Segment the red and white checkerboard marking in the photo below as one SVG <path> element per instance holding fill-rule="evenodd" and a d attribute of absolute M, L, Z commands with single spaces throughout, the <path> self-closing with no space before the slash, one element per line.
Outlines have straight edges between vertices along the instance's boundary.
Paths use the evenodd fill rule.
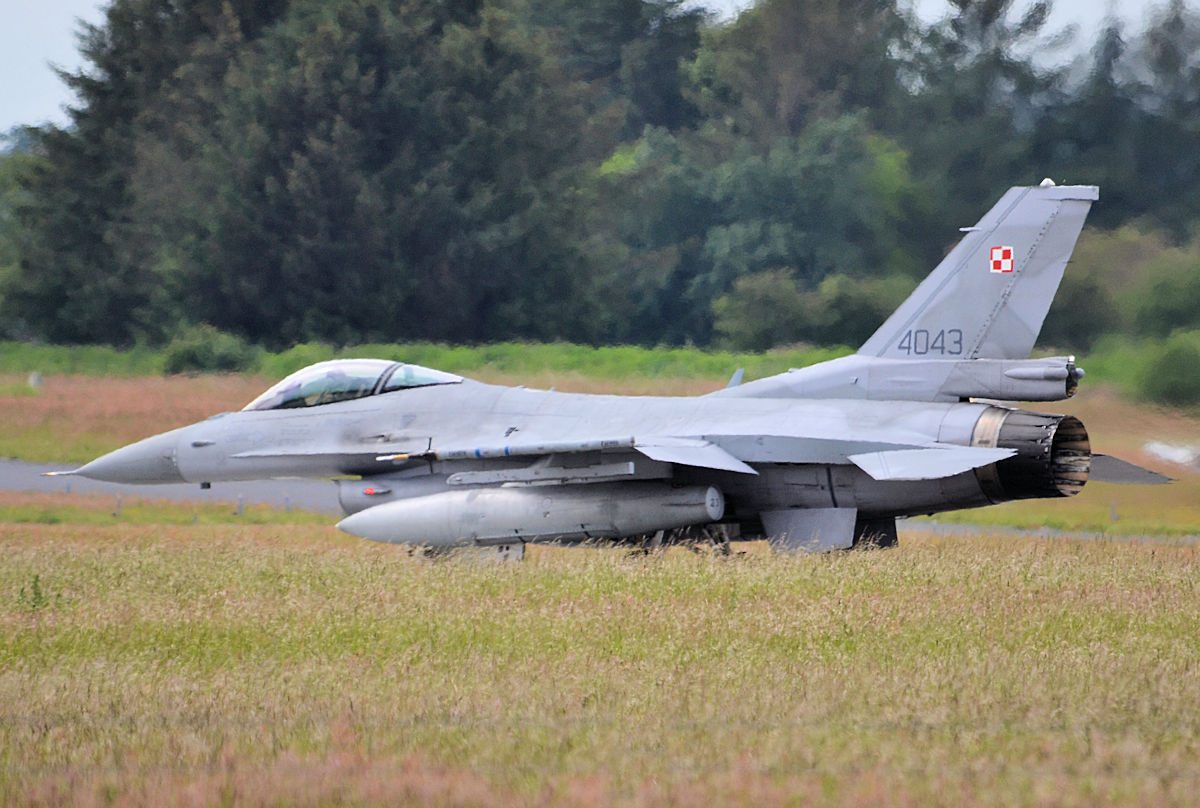
<path fill-rule="evenodd" d="M 997 246 L 990 249 L 990 271 L 994 273 L 1009 273 L 1013 272 L 1014 265 L 1013 256 L 1013 248 L 1010 246 Z"/>

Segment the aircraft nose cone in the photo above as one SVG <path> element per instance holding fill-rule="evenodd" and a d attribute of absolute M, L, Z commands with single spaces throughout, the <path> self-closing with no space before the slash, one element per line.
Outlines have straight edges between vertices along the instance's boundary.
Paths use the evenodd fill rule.
<path fill-rule="evenodd" d="M 77 475 L 108 482 L 131 484 L 174 483 L 185 482 L 179 471 L 176 459 L 176 449 L 179 438 L 175 432 L 168 432 L 148 438 L 121 448 L 93 460 L 74 472 Z"/>

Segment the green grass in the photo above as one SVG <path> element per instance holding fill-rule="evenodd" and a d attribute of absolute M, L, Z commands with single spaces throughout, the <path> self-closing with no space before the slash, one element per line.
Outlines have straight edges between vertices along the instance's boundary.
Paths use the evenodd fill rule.
<path fill-rule="evenodd" d="M 418 364 L 468 375 L 482 371 L 514 377 L 535 377 L 539 374 L 575 374 L 603 381 L 656 378 L 667 381 L 725 379 L 737 368 L 744 368 L 747 381 L 845 355 L 853 349 L 842 346 L 825 347 L 799 346 L 758 353 L 660 347 L 614 346 L 595 347 L 566 343 L 500 343 L 477 346 L 459 346 L 420 342 L 401 344 L 369 344 L 339 348 L 321 343 L 302 344 L 278 353 L 251 352 L 252 365 L 242 371 L 275 380 L 315 362 L 344 357 L 379 357 Z M 52 346 L 0 341 L 0 373 L 25 373 L 133 376 L 162 375 L 167 359 L 165 352 L 142 347 L 124 351 L 104 346 Z M 1100 340 L 1078 363 L 1088 372 L 1088 385 L 1113 384 L 1127 395 L 1143 397 L 1145 382 L 1143 368 L 1148 358 L 1158 356 L 1164 350 L 1165 340 L 1111 335 Z M 17 390 L 0 391 L 0 395 L 28 394 Z"/>
<path fill-rule="evenodd" d="M 614 346 L 595 347 L 566 343 L 499 343 L 476 346 L 459 346 L 420 342 L 401 344 L 369 344 L 339 348 L 321 343 L 302 344 L 281 352 L 250 351 L 252 365 L 242 371 L 275 380 L 315 362 L 342 357 L 380 357 L 419 364 L 467 375 L 483 371 L 495 374 L 530 377 L 540 374 L 576 374 L 603 381 L 655 378 L 667 380 L 725 379 L 737 368 L 745 368 L 747 381 L 845 355 L 853 350 L 847 347 L 794 346 L 758 353 L 660 347 Z M 28 373 L 121 376 L 162 375 L 168 359 L 166 352 L 143 348 L 120 350 L 105 346 L 50 346 L 0 341 L 0 373 Z M 1093 349 L 1078 359 L 1088 374 L 1088 384 L 1112 384 L 1128 395 L 1144 397 L 1144 364 L 1164 351 L 1165 340 L 1111 335 L 1100 339 Z M 0 391 L 0 395 L 20 395 L 20 390 Z"/>
<path fill-rule="evenodd" d="M 979 508 L 942 512 L 930 517 L 918 517 L 913 523 L 929 522 L 964 525 L 980 529 L 1007 528 L 1035 531 L 1045 530 L 1131 538 L 1152 538 L 1156 540 L 1191 540 L 1200 535 L 1200 511 L 1196 508 L 1200 492 L 1200 479 L 1190 474 L 1165 487 L 1122 486 L 1092 482 L 1077 499 L 1066 500 L 1056 499 L 1021 500 Z"/>
<path fill-rule="evenodd" d="M 45 374 L 85 374 L 131 376 L 156 374 L 162 372 L 163 360 L 161 353 L 145 348 L 121 350 L 107 346 L 60 346 L 0 341 L 0 372 L 15 372 L 26 373 L 35 371 Z"/>
<path fill-rule="evenodd" d="M 1118 537 L 1146 537 L 1161 541 L 1165 539 L 1186 539 L 1200 535 L 1200 525 L 1193 521 L 1167 522 L 1151 513 L 1139 513 L 1133 518 L 1119 516 L 1114 520 L 1107 513 L 1081 517 L 1078 513 L 1054 509 L 1053 505 L 1043 506 L 1040 502 L 1033 504 L 1022 502 L 1006 507 L 1000 505 L 977 509 L 942 512 L 930 517 L 915 517 L 914 523 L 956 524 L 984 530 L 992 528 L 1091 534 Z"/>
<path fill-rule="evenodd" d="M 78 436 L 65 445 L 63 437 L 55 433 L 51 427 L 43 430 L 15 432 L 0 435 L 0 458 L 9 458 L 38 463 L 60 463 L 81 465 L 124 444 L 107 438 L 102 434 Z"/>
<path fill-rule="evenodd" d="M 279 353 L 263 352 L 249 372 L 277 379 L 311 363 L 339 357 L 362 356 L 389 358 L 457 372 L 470 372 L 485 368 L 504 373 L 569 372 L 605 379 L 620 379 L 635 376 L 659 376 L 676 379 L 721 378 L 744 366 L 748 380 L 833 358 L 852 352 L 847 347 L 806 347 L 782 348 L 762 353 L 715 351 L 687 348 L 620 346 L 595 347 L 566 343 L 505 343 L 476 346 L 456 346 L 432 343 L 372 344 L 339 348 L 317 343 L 299 345 Z M 52 346 L 0 341 L 0 373 L 40 373 L 128 376 L 161 374 L 165 360 L 162 352 L 146 348 L 120 350 L 105 346 Z M 1114 336 L 1102 339 L 1092 350 L 1078 359 L 1088 372 L 1090 382 L 1111 383 L 1131 392 L 1141 384 L 1137 371 L 1147 351 L 1159 348 L 1161 341 Z"/>
<path fill-rule="evenodd" d="M 6 804 L 471 805 L 1191 805 L 1200 790 L 1200 609 L 1197 548 L 1019 538 L 906 535 L 895 550 L 779 559 L 758 552 L 726 559 L 681 552 L 631 560 L 619 551 L 535 549 L 522 565 L 486 566 L 462 560 L 428 563 L 318 527 L 0 525 L 0 623 L 0 801 Z"/>
<path fill-rule="evenodd" d="M 378 356 L 464 373 L 484 368 L 507 374 L 533 374 L 543 372 L 574 373 L 605 380 L 622 379 L 636 376 L 672 379 L 699 379 L 728 377 L 738 367 L 744 368 L 748 379 L 757 378 L 837 357 L 850 352 L 847 348 L 794 348 L 758 353 L 707 351 L 691 348 L 646 348 L 631 346 L 592 347 L 565 343 L 543 344 L 505 343 L 476 347 L 457 347 L 423 343 L 396 346 L 364 346 L 344 351 L 349 355 Z"/>
<path fill-rule="evenodd" d="M 302 344 L 277 354 L 263 352 L 249 372 L 276 379 L 312 363 L 339 357 L 366 356 L 395 359 L 465 374 L 485 368 L 502 373 L 568 372 L 606 379 L 646 376 L 686 379 L 727 377 L 738 367 L 746 368 L 746 378 L 756 378 L 846 354 L 850 349 L 805 347 L 757 353 L 741 353 L 683 348 L 646 348 L 630 346 L 593 347 L 564 343 L 502 343 L 479 346 L 453 346 L 430 343 L 413 343 L 394 345 L 362 345 L 338 349 L 324 344 Z M 26 373 L 131 376 L 162 374 L 165 355 L 145 348 L 122 351 L 102 346 L 50 346 L 0 341 L 0 373 Z"/>
<path fill-rule="evenodd" d="M 1079 365 L 1088 373 L 1083 383 L 1088 385 L 1105 383 L 1114 385 L 1127 395 L 1136 395 L 1143 385 L 1142 370 L 1148 354 L 1162 351 L 1163 341 L 1114 335 L 1102 338 L 1089 353 L 1078 357 Z"/>
<path fill-rule="evenodd" d="M 30 385 L 27 383 L 4 383 L 0 384 L 0 397 L 7 398 L 24 398 L 35 397 L 41 394 L 40 389 Z"/>

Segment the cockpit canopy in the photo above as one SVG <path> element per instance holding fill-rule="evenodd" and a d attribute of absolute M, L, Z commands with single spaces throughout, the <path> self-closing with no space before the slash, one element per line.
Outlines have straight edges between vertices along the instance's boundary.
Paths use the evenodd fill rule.
<path fill-rule="evenodd" d="M 341 359 L 317 363 L 289 375 L 245 406 L 242 411 L 284 409 L 310 407 L 406 389 L 433 385 L 462 383 L 462 377 L 416 365 L 376 359 Z"/>

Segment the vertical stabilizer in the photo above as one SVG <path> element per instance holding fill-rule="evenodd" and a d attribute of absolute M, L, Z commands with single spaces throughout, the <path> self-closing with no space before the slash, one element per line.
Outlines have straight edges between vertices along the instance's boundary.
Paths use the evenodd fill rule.
<path fill-rule="evenodd" d="M 1092 203 L 1099 197 L 1097 186 L 1057 186 L 1047 181 L 1037 187 L 1012 187 L 973 228 L 964 228 L 966 235 L 934 270 L 857 352 L 861 355 L 894 359 L 1023 359 L 1029 357 Z"/>

